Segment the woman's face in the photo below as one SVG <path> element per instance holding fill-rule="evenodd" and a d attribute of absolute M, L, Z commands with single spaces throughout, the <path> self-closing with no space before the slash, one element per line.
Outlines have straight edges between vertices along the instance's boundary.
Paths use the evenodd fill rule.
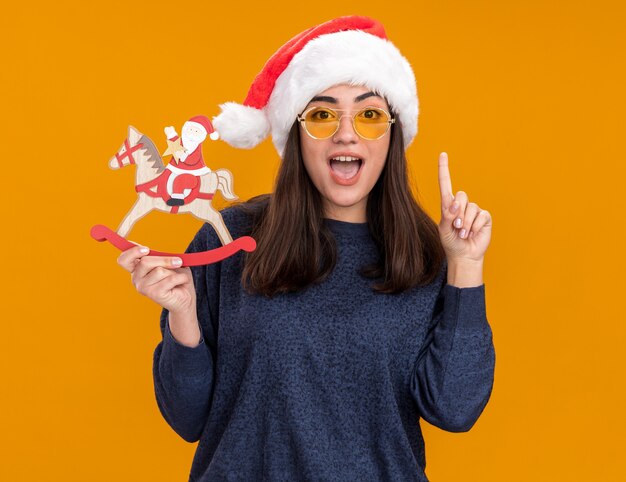
<path fill-rule="evenodd" d="M 362 138 L 353 130 L 352 117 L 355 112 L 369 106 L 381 108 L 389 112 L 389 108 L 385 99 L 375 94 L 367 87 L 341 84 L 332 87 L 320 93 L 307 105 L 306 110 L 314 106 L 330 107 L 335 110 L 341 110 L 338 115 L 345 115 L 341 119 L 336 134 L 326 139 L 315 139 L 309 136 L 301 124 L 300 128 L 301 150 L 304 164 L 310 178 L 322 196 L 326 217 L 349 222 L 366 222 L 366 209 L 368 196 L 379 177 L 385 164 L 390 142 L 390 129 L 378 140 L 367 140 Z"/>

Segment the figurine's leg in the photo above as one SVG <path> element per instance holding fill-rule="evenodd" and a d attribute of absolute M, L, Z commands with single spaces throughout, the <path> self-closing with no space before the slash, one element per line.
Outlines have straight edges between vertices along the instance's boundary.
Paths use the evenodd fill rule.
<path fill-rule="evenodd" d="M 143 193 L 139 193 L 137 200 L 120 225 L 117 230 L 117 232 L 120 236 L 125 237 L 131 229 L 135 222 L 144 216 L 154 208 L 154 198 L 151 197 Z"/>
<path fill-rule="evenodd" d="M 189 205 L 189 212 L 199 219 L 200 219 L 212 225 L 216 231 L 223 245 L 225 245 L 233 241 L 233 240 L 224 222 L 220 213 L 212 207 L 210 200 L 201 199 L 197 199 L 190 204 Z"/>

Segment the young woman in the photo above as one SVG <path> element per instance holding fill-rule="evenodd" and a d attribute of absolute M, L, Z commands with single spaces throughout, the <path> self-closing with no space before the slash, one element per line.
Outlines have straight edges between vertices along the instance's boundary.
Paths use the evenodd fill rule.
<path fill-rule="evenodd" d="M 486 315 L 482 267 L 491 232 L 491 216 L 460 191 L 453 195 L 446 154 L 439 158 L 442 217 L 437 225 L 414 200 L 408 183 L 405 150 L 417 132 L 417 96 L 412 70 L 375 21 L 364 17 L 342 17 L 308 30 L 288 42 L 270 59 L 253 84 L 244 105 L 224 104 L 214 123 L 223 139 L 238 147 L 252 147 L 270 133 L 282 160 L 273 193 L 222 210 L 222 216 L 233 236 L 252 235 L 259 245 L 253 253 L 241 253 L 216 264 L 189 269 L 180 267 L 180 259 L 145 256 L 147 248 L 135 247 L 121 254 L 118 263 L 131 272 L 136 289 L 164 307 L 161 319 L 163 339 L 154 352 L 154 379 L 157 403 L 165 419 L 184 440 L 199 442 L 189 478 L 194 481 L 319 480 L 426 481 L 424 444 L 419 418 L 450 432 L 469 431 L 483 410 L 492 390 L 495 360 L 491 331 Z M 220 246 L 216 233 L 205 223 L 187 251 L 202 251 Z"/>

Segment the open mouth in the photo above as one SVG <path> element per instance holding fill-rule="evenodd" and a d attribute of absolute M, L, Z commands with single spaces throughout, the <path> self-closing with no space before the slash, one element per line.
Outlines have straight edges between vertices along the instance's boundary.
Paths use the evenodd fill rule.
<path fill-rule="evenodd" d="M 359 158 L 350 156 L 338 156 L 330 159 L 330 167 L 332 171 L 338 179 L 346 181 L 353 179 L 359 172 L 363 162 L 363 160 Z"/>

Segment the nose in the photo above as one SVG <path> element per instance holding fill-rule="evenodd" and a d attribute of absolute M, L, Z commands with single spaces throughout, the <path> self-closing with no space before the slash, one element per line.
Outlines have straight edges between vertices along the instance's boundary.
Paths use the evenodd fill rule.
<path fill-rule="evenodd" d="M 346 115 L 342 115 L 339 121 L 339 126 L 337 131 L 332 138 L 335 143 L 346 143 L 346 144 L 359 142 L 358 141 L 359 138 L 354 129 L 351 116 Z"/>

